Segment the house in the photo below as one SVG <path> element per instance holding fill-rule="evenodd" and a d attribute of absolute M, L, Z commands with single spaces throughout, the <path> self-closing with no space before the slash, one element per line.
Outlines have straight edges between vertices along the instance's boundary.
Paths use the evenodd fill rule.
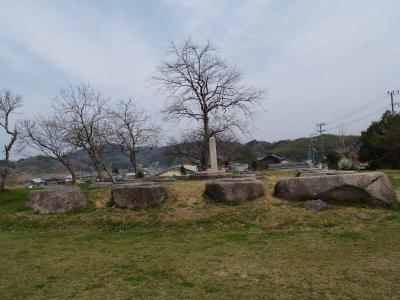
<path fill-rule="evenodd" d="M 181 166 L 183 165 L 177 165 L 170 167 L 155 175 L 158 176 L 167 177 L 178 176 L 182 175 L 181 170 Z M 186 165 L 185 163 L 184 167 L 186 174 L 191 174 L 197 171 L 197 167 L 194 165 Z"/>
<path fill-rule="evenodd" d="M 274 154 L 270 154 L 266 156 L 259 158 L 255 161 L 252 162 L 252 166 L 253 170 L 259 171 L 269 169 L 269 166 L 272 165 L 282 164 L 293 163 L 293 162 L 287 159 Z"/>
<path fill-rule="evenodd" d="M 232 170 L 234 172 L 243 172 L 248 170 L 249 169 L 249 165 L 248 164 L 234 163 L 230 163 L 229 168 L 230 166 L 230 170 Z"/>

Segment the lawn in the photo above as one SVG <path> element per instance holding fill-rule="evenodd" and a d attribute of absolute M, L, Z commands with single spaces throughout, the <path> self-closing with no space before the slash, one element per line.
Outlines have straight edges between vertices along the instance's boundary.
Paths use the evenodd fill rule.
<path fill-rule="evenodd" d="M 29 298 L 49 298 L 126 299 L 130 298 L 171 299 L 210 299 L 321 298 L 367 298 L 376 299 L 400 297 L 400 211 L 390 208 L 372 208 L 332 205 L 329 210 L 320 212 L 308 211 L 299 203 L 276 199 L 271 194 L 276 181 L 289 173 L 266 173 L 264 180 L 266 195 L 254 201 L 238 205 L 215 204 L 202 194 L 205 183 L 200 181 L 171 183 L 167 185 L 168 196 L 161 205 L 142 211 L 127 211 L 103 205 L 110 192 L 106 189 L 87 192 L 90 200 L 88 207 L 73 212 L 56 215 L 39 215 L 24 207 L 24 199 L 29 191 L 25 189 L 8 191 L 0 194 L 0 299 Z M 389 175 L 400 195 L 400 172 L 390 171 Z"/>

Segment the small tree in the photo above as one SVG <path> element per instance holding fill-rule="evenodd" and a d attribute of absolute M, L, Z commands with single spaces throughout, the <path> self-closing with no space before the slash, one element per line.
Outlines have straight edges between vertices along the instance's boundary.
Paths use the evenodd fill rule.
<path fill-rule="evenodd" d="M 341 157 L 341 155 L 336 151 L 332 150 L 328 152 L 326 156 L 326 163 L 328 164 L 328 168 L 331 169 L 338 169 L 338 163 Z"/>
<path fill-rule="evenodd" d="M 383 114 L 380 120 L 371 124 L 366 131 L 363 131 L 360 140 L 362 144 L 359 153 L 360 161 L 369 162 L 372 168 L 400 168 L 400 113 L 393 113 L 388 111 Z"/>
<path fill-rule="evenodd" d="M 143 151 L 150 150 L 157 145 L 161 131 L 160 127 L 152 122 L 149 116 L 145 115 L 144 111 L 138 109 L 135 103 L 132 99 L 120 100 L 112 112 L 113 121 L 114 125 L 113 130 L 114 141 L 119 145 L 123 154 L 127 154 L 131 162 L 133 169 L 138 177 L 138 167 L 137 154 L 140 147 Z"/>
<path fill-rule="evenodd" d="M 242 73 L 234 68 L 229 66 L 219 55 L 217 50 L 209 42 L 202 46 L 187 40 L 181 47 L 172 43 L 167 54 L 167 59 L 161 63 L 156 74 L 152 77 L 154 81 L 167 96 L 168 100 L 164 113 L 169 120 L 178 120 L 187 119 L 201 123 L 202 136 L 201 145 L 202 149 L 200 161 L 206 168 L 209 161 L 208 153 L 209 138 L 227 130 L 235 128 L 242 131 L 246 130 L 247 121 L 252 119 L 254 115 L 252 105 L 259 103 L 264 91 L 247 87 L 241 83 Z M 239 114 L 245 117 L 245 121 L 239 118 Z"/>
<path fill-rule="evenodd" d="M 19 130 L 16 122 L 13 123 L 11 118 L 17 111 L 17 110 L 23 106 L 22 100 L 22 96 L 14 94 L 9 90 L 5 89 L 0 91 L 0 127 L 4 129 L 5 133 L 10 137 L 9 141 L 3 146 L 4 148 L 3 152 L 5 156 L 4 165 L 0 170 L 0 190 L 5 190 L 6 180 L 9 172 L 10 166 L 10 154 L 14 144 L 17 140 L 19 134 Z"/>
<path fill-rule="evenodd" d="M 180 166 L 180 171 L 181 175 L 186 175 L 186 170 L 183 164 Z"/>
<path fill-rule="evenodd" d="M 40 152 L 46 157 L 61 162 L 72 176 L 72 183 L 76 184 L 76 175 L 72 167 L 71 154 L 75 148 L 68 140 L 68 135 L 62 124 L 59 123 L 57 119 L 40 117 L 36 120 L 24 120 L 22 127 L 22 138 L 25 144 Z"/>
<path fill-rule="evenodd" d="M 62 125 L 67 135 L 69 142 L 78 148 L 85 149 L 100 180 L 103 178 L 103 170 L 113 183 L 114 181 L 111 170 L 106 166 L 104 158 L 105 151 L 110 149 L 109 145 L 112 134 L 110 123 L 110 110 L 105 99 L 100 93 L 96 91 L 88 84 L 81 83 L 75 87 L 71 86 L 66 89 L 62 89 L 59 94 L 55 99 L 53 107 L 55 109 L 57 122 Z"/>

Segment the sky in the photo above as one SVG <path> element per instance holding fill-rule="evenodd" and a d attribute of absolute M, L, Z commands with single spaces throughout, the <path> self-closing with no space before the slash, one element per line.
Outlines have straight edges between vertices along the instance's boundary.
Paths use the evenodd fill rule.
<path fill-rule="evenodd" d="M 363 0 L 241 0 L 174 0 L 80 1 L 74 0 L 30 1 L 0 0 L 0 88 L 8 88 L 23 96 L 25 105 L 18 118 L 34 116 L 50 112 L 50 102 L 61 88 L 81 82 L 87 82 L 113 100 L 130 97 L 134 98 L 144 110 L 162 122 L 165 135 L 177 135 L 191 125 L 184 122 L 179 125 L 163 122 L 161 112 L 165 104 L 165 97 L 158 93 L 149 79 L 165 56 L 166 49 L 170 41 L 181 43 L 188 38 L 201 44 L 208 40 L 215 45 L 226 62 L 244 72 L 244 84 L 266 90 L 265 98 L 248 136 L 241 137 L 242 142 L 253 139 L 270 141 L 307 136 L 315 132 L 317 122 L 325 122 L 329 133 L 358 134 L 390 107 L 390 99 L 386 91 L 400 89 L 400 0 L 367 1 Z"/>

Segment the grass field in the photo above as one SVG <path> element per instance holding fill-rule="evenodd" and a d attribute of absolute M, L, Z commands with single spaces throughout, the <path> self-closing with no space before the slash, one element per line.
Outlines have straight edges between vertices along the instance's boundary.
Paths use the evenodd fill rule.
<path fill-rule="evenodd" d="M 24 207 L 24 199 L 29 191 L 25 189 L 8 191 L 0 194 L 0 299 L 31 298 L 52 299 L 56 298 L 119 299 L 141 298 L 166 299 L 216 299 L 315 298 L 368 299 L 400 298 L 400 211 L 388 208 L 353 207 L 333 205 L 329 210 L 320 212 L 308 211 L 302 205 L 274 198 L 271 194 L 275 182 L 289 173 L 271 173 L 264 175 L 266 195 L 252 202 L 236 205 L 216 204 L 202 196 L 205 182 L 175 182 L 167 185 L 168 197 L 161 205 L 142 211 L 130 211 L 104 207 L 110 190 L 87 191 L 91 204 L 83 209 L 59 215 L 38 215 Z M 400 195 L 400 171 L 389 171 L 389 176 Z"/>

